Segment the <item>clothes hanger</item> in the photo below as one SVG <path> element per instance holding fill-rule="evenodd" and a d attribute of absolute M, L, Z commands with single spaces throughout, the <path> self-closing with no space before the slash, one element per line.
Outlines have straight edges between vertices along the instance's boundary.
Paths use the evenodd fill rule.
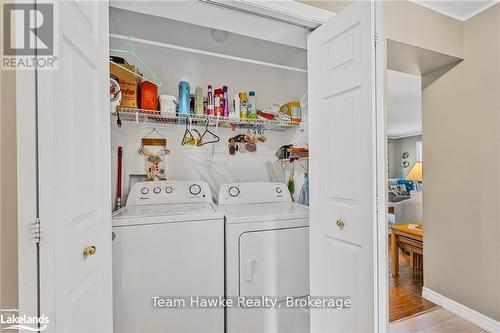
<path fill-rule="evenodd" d="M 197 146 L 202 146 L 206 144 L 215 143 L 219 142 L 220 141 L 220 137 L 208 129 L 209 125 L 209 119 L 208 121 L 207 119 L 205 132 L 201 136 L 199 141 L 197 144 Z M 213 137 L 213 139 L 208 141 L 203 141 L 203 139 L 207 133 L 211 134 Z"/>
<path fill-rule="evenodd" d="M 195 137 L 196 143 L 196 145 L 199 146 L 204 145 L 199 143 L 202 142 L 202 136 L 199 131 L 195 128 L 193 128 L 192 131 L 196 133 L 198 137 L 197 140 Z"/>
<path fill-rule="evenodd" d="M 187 126 L 191 123 L 191 119 L 189 116 L 187 120 L 186 118 L 186 128 L 184 133 L 183 138 L 181 142 L 181 145 L 192 144 L 197 144 L 197 140 L 189 128 L 189 126 Z"/>
<path fill-rule="evenodd" d="M 125 71 L 139 78 L 144 81 L 147 81 L 159 87 L 162 86 L 162 82 L 158 77 L 151 69 L 137 54 L 132 44 L 131 38 L 129 35 L 128 38 L 129 50 L 111 49 L 110 48 L 110 52 L 121 53 L 125 53 L 130 55 L 134 57 L 152 76 L 152 80 L 146 78 L 142 76 L 137 73 L 132 71 L 118 63 L 114 61 L 110 60 L 110 64 L 111 63 Z"/>

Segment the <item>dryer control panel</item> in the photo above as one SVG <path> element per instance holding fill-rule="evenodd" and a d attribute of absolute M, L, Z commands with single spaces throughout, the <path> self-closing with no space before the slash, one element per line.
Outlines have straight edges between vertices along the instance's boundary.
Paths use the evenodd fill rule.
<path fill-rule="evenodd" d="M 207 183 L 202 181 L 150 181 L 148 182 L 139 182 L 133 185 L 129 193 L 127 201 L 127 206 L 133 205 L 156 204 L 179 203 L 202 202 L 212 202 L 212 197 L 210 189 Z"/>
<path fill-rule="evenodd" d="M 290 193 L 286 185 L 282 183 L 264 182 L 256 182 L 252 183 L 231 183 L 222 185 L 219 191 L 218 204 L 221 205 L 247 203 L 254 203 L 291 202 L 292 200 Z"/>

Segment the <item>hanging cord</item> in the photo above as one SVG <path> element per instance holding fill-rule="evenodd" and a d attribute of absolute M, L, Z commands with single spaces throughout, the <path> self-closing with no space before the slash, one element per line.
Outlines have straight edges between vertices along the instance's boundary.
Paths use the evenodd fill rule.
<path fill-rule="evenodd" d="M 122 122 L 120 116 L 119 108 L 116 109 L 117 118 L 116 122 L 118 127 L 121 128 L 122 126 Z"/>

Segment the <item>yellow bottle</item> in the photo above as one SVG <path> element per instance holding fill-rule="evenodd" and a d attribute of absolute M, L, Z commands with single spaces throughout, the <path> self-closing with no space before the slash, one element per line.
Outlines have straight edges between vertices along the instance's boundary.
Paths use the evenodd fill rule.
<path fill-rule="evenodd" d="M 248 100 L 247 93 L 245 92 L 241 92 L 239 93 L 240 103 L 240 118 L 245 119 L 247 118 L 247 108 Z"/>

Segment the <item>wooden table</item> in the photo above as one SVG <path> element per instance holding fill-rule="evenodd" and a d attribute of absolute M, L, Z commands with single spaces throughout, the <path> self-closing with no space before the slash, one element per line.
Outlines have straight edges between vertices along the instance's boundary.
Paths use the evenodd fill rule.
<path fill-rule="evenodd" d="M 408 224 L 404 224 L 402 225 L 393 225 L 391 228 L 391 239 L 392 261 L 391 267 L 393 275 L 397 275 L 399 270 L 399 248 L 410 251 L 410 262 L 413 268 L 421 268 L 422 264 L 423 246 L 423 229 L 410 229 Z M 422 223 L 414 223 L 418 225 Z"/>

